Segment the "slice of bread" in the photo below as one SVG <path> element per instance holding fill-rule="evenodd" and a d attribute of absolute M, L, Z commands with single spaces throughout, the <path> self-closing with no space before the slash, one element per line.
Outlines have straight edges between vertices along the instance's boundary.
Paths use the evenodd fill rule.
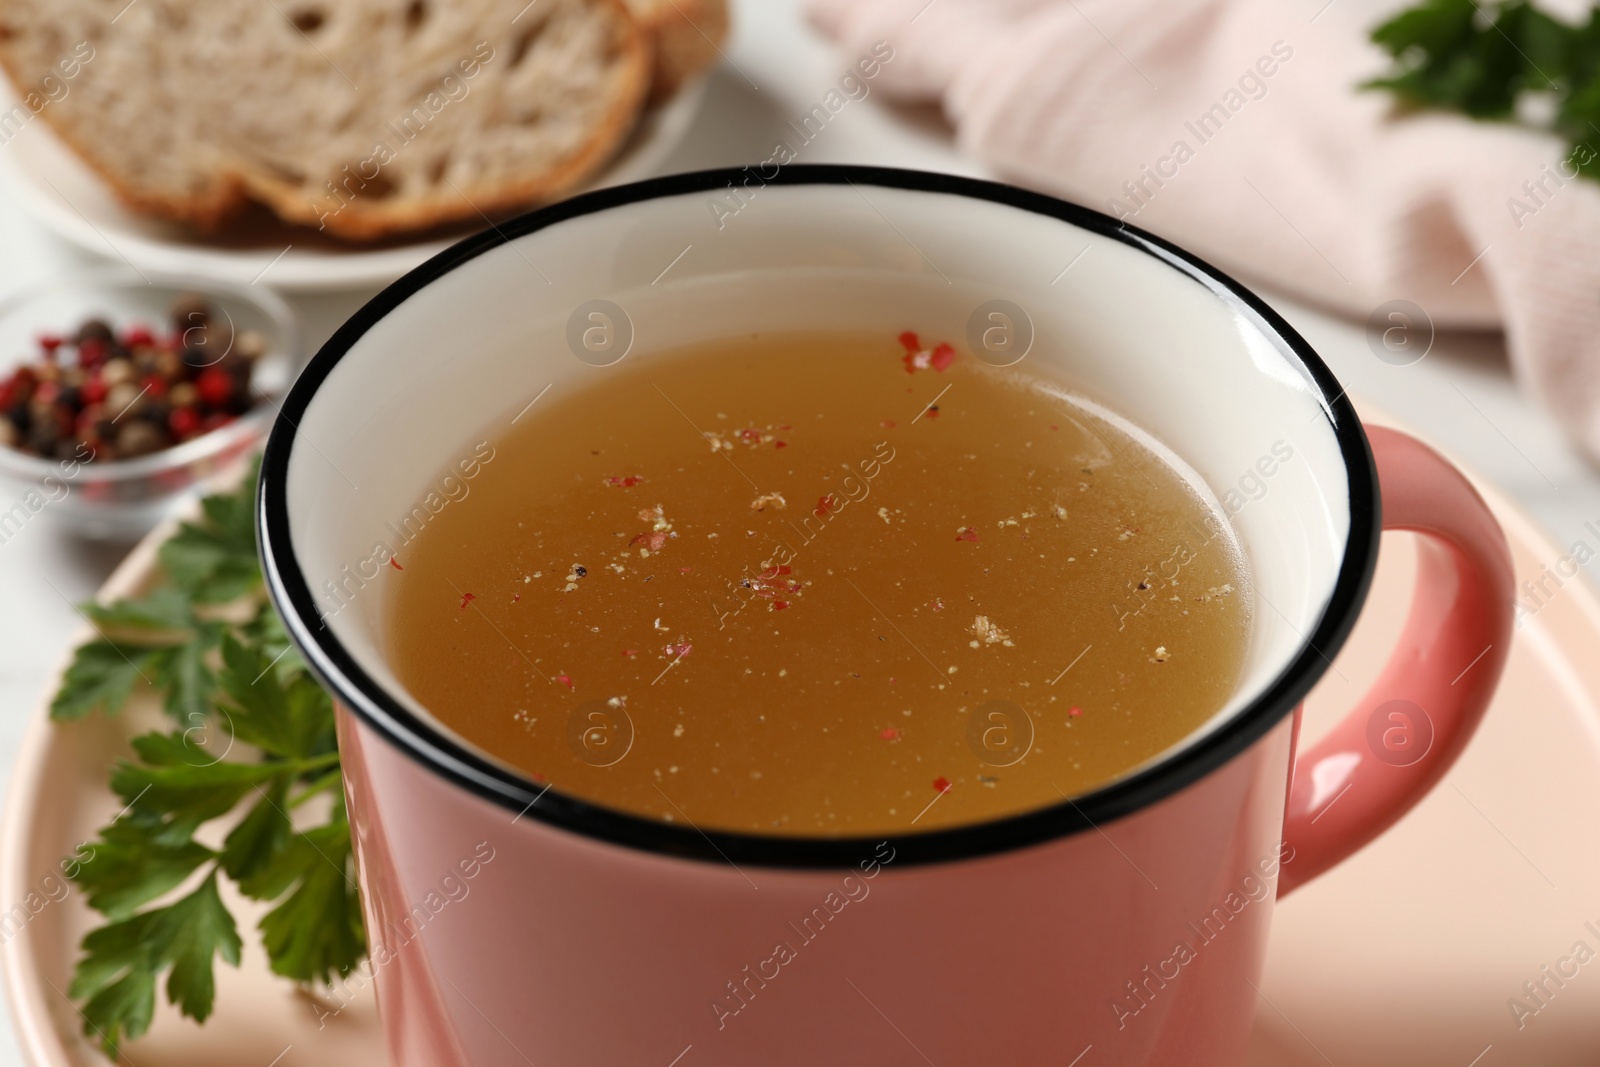
<path fill-rule="evenodd" d="M 729 30 L 729 18 L 726 0 L 628 0 L 629 6 L 654 44 L 655 64 L 651 100 L 659 100 L 669 97 L 685 84 L 716 63 Z"/>
<path fill-rule="evenodd" d="M 0 0 L 0 61 L 22 97 L 34 92 L 35 110 L 136 209 L 214 230 L 254 199 L 285 219 L 358 240 L 487 217 L 560 195 L 602 166 L 632 128 L 652 80 L 652 43 L 619 0 Z"/>

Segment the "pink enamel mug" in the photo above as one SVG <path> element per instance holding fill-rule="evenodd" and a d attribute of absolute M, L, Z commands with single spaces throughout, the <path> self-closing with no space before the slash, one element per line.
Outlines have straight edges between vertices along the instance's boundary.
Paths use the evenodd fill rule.
<path fill-rule="evenodd" d="M 393 1062 L 404 1067 L 811 1067 L 815 1065 L 1219 1065 L 1237 1063 L 1248 1037 L 1274 902 L 1380 834 L 1436 783 L 1472 736 L 1509 653 L 1513 594 L 1508 548 L 1490 512 L 1462 475 L 1427 447 L 1391 429 L 1363 429 L 1338 381 L 1285 321 L 1238 283 L 1169 243 L 1090 210 L 1000 184 L 886 168 L 794 167 L 689 174 L 591 193 L 518 218 L 460 243 L 381 292 L 326 344 L 289 394 L 266 451 L 260 486 L 260 542 L 270 590 L 300 651 L 338 698 L 341 746 L 372 956 L 343 986 L 374 982 Z M 867 839 L 774 837 L 663 823 L 607 809 L 540 785 L 453 734 L 407 693 L 386 660 L 387 557 L 426 532 L 440 479 L 539 396 L 588 383 L 618 359 L 746 331 L 830 328 L 900 332 L 908 323 L 1058 376 L 1148 433 L 1214 495 L 1245 550 L 1256 607 L 1245 678 L 1224 708 L 1185 741 L 1090 794 L 990 823 Z M 1383 675 L 1330 735 L 1297 751 L 1299 703 L 1327 669 L 1363 607 L 1383 528 L 1424 534 L 1411 614 Z"/>

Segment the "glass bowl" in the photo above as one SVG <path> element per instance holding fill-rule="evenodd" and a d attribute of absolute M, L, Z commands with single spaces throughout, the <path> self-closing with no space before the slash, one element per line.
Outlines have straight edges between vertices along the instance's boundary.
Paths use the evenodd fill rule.
<path fill-rule="evenodd" d="M 305 357 L 299 327 L 289 306 L 270 290 L 181 274 L 98 270 L 71 274 L 35 286 L 0 302 L 0 379 L 38 356 L 40 334 L 68 334 L 90 317 L 102 319 L 118 332 L 133 326 L 165 328 L 177 298 L 197 293 L 231 326 L 230 340 L 249 330 L 265 338 L 265 352 L 255 360 L 251 376 L 251 407 L 232 422 L 168 448 L 132 458 L 99 460 L 49 459 L 0 444 L 0 546 L 17 535 L 23 527 L 44 521 L 59 531 L 94 540 L 133 540 L 143 535 L 194 496 L 223 486 L 238 475 L 265 435 L 277 413 L 277 400 L 291 383 Z"/>

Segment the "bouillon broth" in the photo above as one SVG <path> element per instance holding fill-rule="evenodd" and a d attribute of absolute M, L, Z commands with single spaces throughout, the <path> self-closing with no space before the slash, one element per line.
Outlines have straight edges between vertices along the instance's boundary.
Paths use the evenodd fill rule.
<path fill-rule="evenodd" d="M 694 827 L 785 835 L 858 835 L 968 824 L 1056 804 L 1110 781 L 1190 735 L 1227 702 L 1242 674 L 1250 630 L 1249 587 L 1237 539 L 1189 481 L 1135 434 L 1022 368 L 997 369 L 958 349 L 914 337 L 824 333 L 750 335 L 624 361 L 484 432 L 494 448 L 463 496 L 442 509 L 386 569 L 393 665 L 411 694 L 443 723 L 490 754 L 563 792 L 614 809 Z"/>

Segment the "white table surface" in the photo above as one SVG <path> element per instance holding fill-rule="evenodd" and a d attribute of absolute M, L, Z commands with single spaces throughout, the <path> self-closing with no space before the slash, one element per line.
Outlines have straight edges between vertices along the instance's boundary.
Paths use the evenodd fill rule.
<path fill-rule="evenodd" d="M 1374 358 L 1362 325 L 1272 295 L 1268 299 L 1314 345 L 1351 392 L 1409 422 L 1522 505 L 1560 545 L 1596 540 L 1582 525 L 1600 518 L 1600 473 L 1567 443 L 1551 417 L 1535 406 L 1510 378 L 1501 338 L 1493 334 L 1441 335 L 1424 361 L 1401 368 Z M 807 110 L 840 75 L 843 61 L 799 18 L 799 0 L 736 0 L 736 30 L 723 65 L 714 73 L 702 114 L 662 171 L 744 164 L 766 158 L 786 120 Z M 92 595 L 123 552 L 64 541 L 45 523 L 34 523 L 0 547 L 0 777 L 8 779 L 19 739 L 81 620 L 70 604 Z M 936 112 L 889 109 L 876 96 L 843 112 L 806 150 L 802 161 L 872 163 L 986 175 L 982 167 L 956 154 L 947 128 Z M 0 296 L 43 274 L 101 262 L 59 242 L 11 203 L 0 203 Z M 319 344 L 371 294 L 363 292 L 291 299 L 305 319 L 309 343 Z M 0 1067 L 23 1063 L 8 1021 L 0 1013 Z M 1591 579 L 1600 573 L 1599 560 L 1588 565 Z"/>

